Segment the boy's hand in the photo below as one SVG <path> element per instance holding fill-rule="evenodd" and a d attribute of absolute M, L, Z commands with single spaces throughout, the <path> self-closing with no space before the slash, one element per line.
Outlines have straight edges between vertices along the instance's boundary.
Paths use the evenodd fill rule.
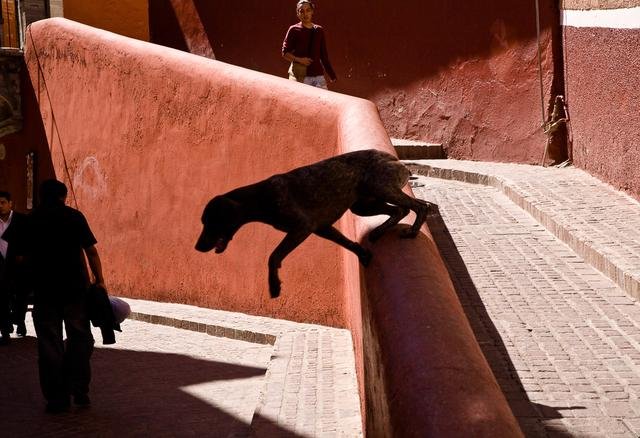
<path fill-rule="evenodd" d="M 310 58 L 306 57 L 298 57 L 297 59 L 296 57 L 296 62 L 306 66 L 308 66 L 314 61 Z"/>

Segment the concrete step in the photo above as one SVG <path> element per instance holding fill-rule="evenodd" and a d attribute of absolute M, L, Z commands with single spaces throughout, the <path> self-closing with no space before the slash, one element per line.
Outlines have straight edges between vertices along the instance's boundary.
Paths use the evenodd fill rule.
<path fill-rule="evenodd" d="M 441 159 L 445 157 L 442 144 L 438 143 L 430 143 L 414 140 L 391 138 L 391 141 L 400 159 L 412 160 L 425 159 Z"/>

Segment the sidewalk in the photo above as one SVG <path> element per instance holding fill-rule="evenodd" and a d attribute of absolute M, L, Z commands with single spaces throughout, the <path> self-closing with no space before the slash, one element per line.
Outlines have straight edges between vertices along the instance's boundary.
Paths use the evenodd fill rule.
<path fill-rule="evenodd" d="M 579 170 L 445 160 L 425 160 L 411 166 L 414 174 L 438 176 L 434 178 L 420 176 L 413 182 L 415 195 L 438 204 L 440 215 L 429 218 L 429 227 L 451 274 L 452 279 L 480 346 L 527 437 L 640 437 L 640 303 L 629 296 L 637 291 L 640 230 L 640 204 Z M 626 292 L 595 269 L 589 262 L 612 274 L 628 288 Z"/>
<path fill-rule="evenodd" d="M 15 437 L 51 437 L 90 436 L 113 437 L 149 436 L 172 437 L 196 436 L 237 437 L 264 437 L 363 436 L 351 336 L 344 330 L 181 305 L 126 299 L 132 309 L 132 317 L 124 322 L 114 346 L 102 346 L 99 330 L 94 330 L 96 348 L 92 360 L 93 376 L 91 390 L 92 407 L 85 410 L 73 408 L 69 414 L 49 415 L 44 413 L 44 404 L 38 383 L 36 344 L 31 318 L 28 314 L 28 337 L 13 338 L 11 345 L 0 350 L 0 435 Z"/>
<path fill-rule="evenodd" d="M 615 282 L 632 297 L 640 300 L 640 203 L 626 194 L 616 190 L 581 170 L 573 167 L 559 169 L 534 166 L 450 160 L 417 160 L 406 162 L 418 164 L 414 171 L 423 175 L 492 186 L 500 190 L 511 200 L 530 214 L 558 238 L 571 247 L 574 251 Z"/>

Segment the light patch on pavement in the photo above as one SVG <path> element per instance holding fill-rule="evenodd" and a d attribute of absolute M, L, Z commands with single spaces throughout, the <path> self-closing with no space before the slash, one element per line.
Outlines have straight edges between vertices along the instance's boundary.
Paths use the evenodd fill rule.
<path fill-rule="evenodd" d="M 252 417 L 257 405 L 260 392 L 260 389 L 264 387 L 264 375 L 240 379 L 219 380 L 191 385 L 180 388 L 181 390 L 207 404 L 223 411 L 247 424 L 251 424 Z"/>

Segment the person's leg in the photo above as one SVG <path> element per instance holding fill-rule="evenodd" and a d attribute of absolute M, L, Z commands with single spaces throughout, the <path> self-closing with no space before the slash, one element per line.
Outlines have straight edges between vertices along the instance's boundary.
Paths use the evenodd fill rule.
<path fill-rule="evenodd" d="M 41 390 L 48 403 L 47 408 L 50 412 L 60 412 L 69 407 L 69 394 L 65 380 L 64 371 L 64 347 L 62 325 L 62 311 L 61 306 L 54 303 L 36 303 L 33 316 L 37 336 L 39 373 Z"/>
<path fill-rule="evenodd" d="M 90 358 L 92 354 L 94 342 L 90 327 L 90 322 L 84 300 L 72 302 L 65 307 L 64 319 L 67 336 L 67 343 L 64 360 L 65 372 L 67 380 L 71 393 L 74 397 L 74 401 L 78 404 L 85 405 L 89 404 L 88 394 L 91 377 Z"/>
<path fill-rule="evenodd" d="M 28 290 L 26 286 L 15 281 L 13 285 L 11 308 L 11 317 L 12 323 L 16 325 L 16 332 L 18 336 L 26 336 L 26 330 L 25 319 L 28 306 Z"/>
<path fill-rule="evenodd" d="M 10 338 L 10 333 L 13 327 L 12 328 L 10 317 L 10 294 L 9 285 L 6 276 L 6 262 L 0 254 L 0 345 L 8 345 Z"/>
<path fill-rule="evenodd" d="M 329 89 L 328 88 L 325 77 L 321 75 L 322 76 L 309 76 L 305 77 L 304 82 L 305 84 L 320 88 L 327 89 Z"/>

